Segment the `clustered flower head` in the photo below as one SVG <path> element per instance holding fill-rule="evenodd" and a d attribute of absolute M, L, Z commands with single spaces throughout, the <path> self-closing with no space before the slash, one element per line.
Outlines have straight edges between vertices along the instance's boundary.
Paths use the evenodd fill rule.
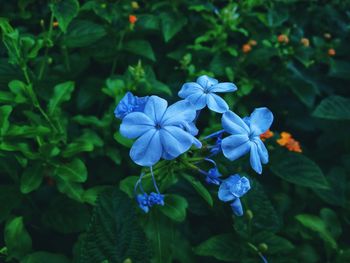
<path fill-rule="evenodd" d="M 302 151 L 302 150 L 298 141 L 295 140 L 290 133 L 286 132 L 281 132 L 280 137 L 277 141 L 278 144 L 285 147 L 290 151 L 297 152 L 301 153 Z"/>
<path fill-rule="evenodd" d="M 238 89 L 233 83 L 225 82 L 220 83 L 215 79 L 203 74 L 194 82 L 188 82 L 182 85 L 178 95 L 183 99 L 169 106 L 166 100 L 157 96 L 136 97 L 130 91 L 124 96 L 115 109 L 115 116 L 121 120 L 120 132 L 124 137 L 135 140 L 130 150 L 130 157 L 138 165 L 149 168 L 155 191 L 149 194 L 145 192 L 142 186 L 143 172 L 135 185 L 135 198 L 141 209 L 146 213 L 155 205 L 164 205 L 164 195 L 160 193 L 154 175 L 159 169 L 153 172 L 153 168 L 161 159 L 172 160 L 187 152 L 191 149 L 192 154 L 196 154 L 196 149 L 200 149 L 205 140 L 206 148 L 198 153 L 208 152 L 205 156 L 197 157 L 200 161 L 193 164 L 186 162 L 186 156 L 179 160 L 189 167 L 205 175 L 204 179 L 208 184 L 219 186 L 218 198 L 225 202 L 231 202 L 231 207 L 235 215 L 240 216 L 244 213 L 240 198 L 250 190 L 250 183 L 248 178 L 235 174 L 223 179 L 216 162 L 212 158 L 221 153 L 232 162 L 247 154 L 250 154 L 250 163 L 253 170 L 260 174 L 262 173 L 262 165 L 268 162 L 268 152 L 262 140 L 268 137 L 269 129 L 273 121 L 273 114 L 268 108 L 262 107 L 255 109 L 250 116 L 242 118 L 230 110 L 228 104 L 217 93 L 233 92 Z M 200 140 L 196 137 L 199 131 L 195 125 L 201 111 L 205 107 L 222 115 L 221 119 L 222 129 L 211 134 Z M 204 161 L 211 163 L 213 167 L 206 171 L 198 167 L 197 164 Z M 207 142 L 212 139 L 216 141 L 212 145 Z"/>

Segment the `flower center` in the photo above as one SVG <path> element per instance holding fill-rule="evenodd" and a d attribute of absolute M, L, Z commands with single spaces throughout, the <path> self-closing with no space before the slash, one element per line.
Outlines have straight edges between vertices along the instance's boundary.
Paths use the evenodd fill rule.
<path fill-rule="evenodd" d="M 155 126 L 156 129 L 159 130 L 161 129 L 161 126 L 158 122 Z"/>

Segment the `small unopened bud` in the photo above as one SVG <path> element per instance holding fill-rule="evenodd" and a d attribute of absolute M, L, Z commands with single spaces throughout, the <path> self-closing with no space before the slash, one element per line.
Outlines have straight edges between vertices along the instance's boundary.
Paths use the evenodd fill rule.
<path fill-rule="evenodd" d="M 268 245 L 265 243 L 260 243 L 258 246 L 259 251 L 262 252 L 266 252 L 268 249 Z"/>
<path fill-rule="evenodd" d="M 99 6 L 103 9 L 105 9 L 107 7 L 106 3 L 103 3 Z"/>
<path fill-rule="evenodd" d="M 333 36 L 329 33 L 324 33 L 323 37 L 324 35 L 324 38 L 329 39 L 333 38 L 331 37 Z"/>
<path fill-rule="evenodd" d="M 53 62 L 53 61 L 52 57 L 48 57 L 47 62 L 48 64 L 52 64 Z"/>
<path fill-rule="evenodd" d="M 45 22 L 42 18 L 40 21 L 40 26 L 43 27 L 44 27 L 45 23 Z"/>
<path fill-rule="evenodd" d="M 249 208 L 245 213 L 246 218 L 250 221 L 251 220 L 253 219 L 253 213 Z"/>
<path fill-rule="evenodd" d="M 328 50 L 328 55 L 331 56 L 335 56 L 336 54 L 336 53 L 335 49 L 331 48 Z"/>
<path fill-rule="evenodd" d="M 252 49 L 250 44 L 244 44 L 242 47 L 243 54 L 244 53 L 249 53 L 251 50 Z"/>
<path fill-rule="evenodd" d="M 132 263 L 132 260 L 129 258 L 128 258 L 124 260 L 123 263 Z"/>
<path fill-rule="evenodd" d="M 310 43 L 309 39 L 307 38 L 302 38 L 300 42 L 302 42 L 300 43 L 306 47 L 309 47 Z"/>
<path fill-rule="evenodd" d="M 289 39 L 287 35 L 283 34 L 279 35 L 277 39 L 278 41 L 278 42 L 287 44 L 289 41 Z"/>
<path fill-rule="evenodd" d="M 139 6 L 138 2 L 134 1 L 131 2 L 131 7 L 134 9 L 138 9 L 139 7 Z"/>
<path fill-rule="evenodd" d="M 257 45 L 257 41 L 255 40 L 249 40 L 248 44 L 250 44 L 252 46 L 256 46 Z"/>

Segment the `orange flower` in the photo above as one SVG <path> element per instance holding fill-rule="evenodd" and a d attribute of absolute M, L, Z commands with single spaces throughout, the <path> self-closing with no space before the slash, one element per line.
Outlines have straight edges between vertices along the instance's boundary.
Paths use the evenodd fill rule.
<path fill-rule="evenodd" d="M 289 41 L 289 40 L 288 36 L 284 34 L 280 34 L 277 39 L 278 41 L 278 42 L 287 44 Z"/>
<path fill-rule="evenodd" d="M 242 51 L 245 53 L 249 53 L 251 50 L 252 49 L 250 44 L 244 44 L 242 47 Z"/>
<path fill-rule="evenodd" d="M 257 45 L 257 41 L 255 40 L 249 40 L 248 44 L 252 46 L 256 46 Z"/>
<path fill-rule="evenodd" d="M 53 22 L 53 27 L 58 27 L 59 25 L 60 24 L 56 21 Z"/>
<path fill-rule="evenodd" d="M 302 43 L 305 47 L 309 47 L 310 43 L 309 39 L 307 38 L 302 38 L 300 42 L 301 42 L 301 45 Z"/>
<path fill-rule="evenodd" d="M 137 20 L 137 17 L 134 15 L 129 15 L 129 20 L 130 24 L 135 24 Z"/>
<path fill-rule="evenodd" d="M 336 55 L 336 51 L 332 48 L 331 47 L 328 51 L 328 55 L 331 56 L 332 56 Z"/>
<path fill-rule="evenodd" d="M 267 139 L 271 138 L 271 136 L 272 138 L 274 134 L 269 128 L 267 131 L 260 135 L 260 138 L 264 141 Z"/>
<path fill-rule="evenodd" d="M 289 151 L 292 151 L 301 153 L 302 151 L 302 150 L 298 141 L 295 140 L 290 133 L 286 132 L 283 132 L 279 135 L 281 135 L 281 138 L 277 140 L 277 143 L 282 146 L 286 147 Z"/>

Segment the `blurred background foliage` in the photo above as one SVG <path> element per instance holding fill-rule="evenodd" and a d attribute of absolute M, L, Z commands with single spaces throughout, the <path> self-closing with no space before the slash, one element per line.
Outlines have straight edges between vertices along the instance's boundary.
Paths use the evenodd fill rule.
<path fill-rule="evenodd" d="M 0 216 L 1 229 L 0 262 L 42 263 L 183 262 L 263 262 L 262 255 L 270 262 L 287 263 L 350 262 L 349 226 L 350 120 L 350 57 L 349 42 L 350 2 L 338 0 L 325 1 L 271 0 L 219 1 L 194 1 L 55 0 L 2 1 L 0 9 L 0 26 L 2 40 L 0 44 Z M 225 176 L 245 170 L 253 183 L 252 189 L 243 200 L 246 212 L 242 218 L 234 217 L 228 207 L 217 201 L 215 189 L 205 185 L 203 178 L 192 172 L 174 173 L 170 168 L 157 176 L 162 192 L 166 192 L 166 205 L 147 214 L 142 214 L 131 197 L 140 168 L 131 162 L 128 153 L 131 142 L 117 133 L 120 122 L 113 117 L 114 108 L 127 91 L 140 95 L 156 94 L 172 101 L 178 100 L 177 93 L 184 81 L 193 81 L 202 73 L 237 84 L 239 91 L 224 96 L 233 111 L 243 117 L 259 106 L 268 106 L 275 115 L 275 122 L 265 139 L 272 157 L 262 176 L 256 176 L 249 167 L 245 158 L 234 163 L 221 159 L 219 163 Z M 206 128 L 204 134 L 220 129 L 220 116 L 207 111 L 198 124 L 201 129 Z"/>

